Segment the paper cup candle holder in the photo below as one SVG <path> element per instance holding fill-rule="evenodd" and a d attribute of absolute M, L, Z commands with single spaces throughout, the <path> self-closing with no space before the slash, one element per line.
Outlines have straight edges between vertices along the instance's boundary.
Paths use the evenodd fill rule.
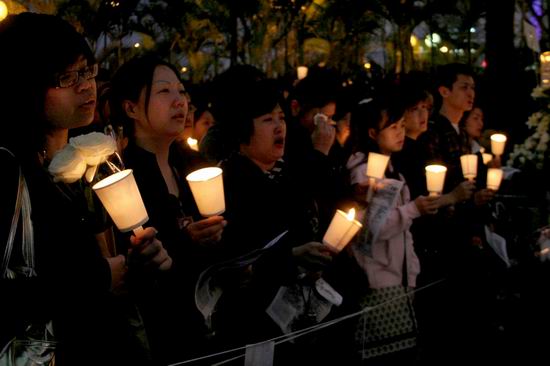
<path fill-rule="evenodd" d="M 340 210 L 337 210 L 323 238 L 323 243 L 331 247 L 339 252 L 346 246 L 362 227 L 362 225 L 359 221 L 355 220 L 355 209 L 352 208 L 347 214 Z"/>
<path fill-rule="evenodd" d="M 200 213 L 203 217 L 208 217 L 222 214 L 225 210 L 224 188 L 223 186 L 222 169 L 215 167 L 210 167 L 197 170 L 186 176 L 186 178 L 189 184 L 194 198 Z"/>
<path fill-rule="evenodd" d="M 437 196 L 441 195 L 443 191 L 445 178 L 447 169 L 445 166 L 441 165 L 433 164 L 435 165 L 429 165 L 425 167 L 427 188 L 430 196 Z"/>

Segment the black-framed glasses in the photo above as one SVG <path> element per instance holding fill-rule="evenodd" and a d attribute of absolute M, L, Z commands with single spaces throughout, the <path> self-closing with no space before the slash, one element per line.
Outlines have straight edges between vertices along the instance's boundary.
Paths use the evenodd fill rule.
<path fill-rule="evenodd" d="M 67 88 L 72 87 L 78 84 L 81 78 L 87 80 L 97 77 L 99 69 L 98 64 L 93 64 L 83 68 L 79 70 L 57 73 L 55 76 L 55 84 L 56 88 Z"/>

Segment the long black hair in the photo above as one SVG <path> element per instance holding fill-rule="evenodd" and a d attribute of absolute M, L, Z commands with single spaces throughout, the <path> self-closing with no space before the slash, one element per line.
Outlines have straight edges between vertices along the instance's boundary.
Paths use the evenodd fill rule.
<path fill-rule="evenodd" d="M 165 66 L 171 69 L 179 79 L 180 77 L 179 71 L 171 64 L 153 54 L 146 55 L 134 58 L 122 65 L 117 71 L 112 79 L 111 85 L 108 94 L 110 110 L 110 122 L 115 126 L 123 126 L 124 135 L 133 138 L 135 128 L 133 120 L 127 115 L 123 104 L 125 100 L 129 100 L 133 102 L 137 102 L 143 89 L 145 88 L 145 111 L 147 115 L 154 72 L 158 66 Z"/>

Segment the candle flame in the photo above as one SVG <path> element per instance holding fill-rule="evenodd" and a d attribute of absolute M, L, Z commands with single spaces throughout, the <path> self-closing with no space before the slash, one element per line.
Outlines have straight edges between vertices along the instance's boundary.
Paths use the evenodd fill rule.
<path fill-rule="evenodd" d="M 193 150 L 198 151 L 198 141 L 195 139 L 191 137 L 190 136 L 187 140 L 187 143 L 189 147 Z"/>
<path fill-rule="evenodd" d="M 348 213 L 346 217 L 347 217 L 347 220 L 352 221 L 354 220 L 355 216 L 355 209 L 353 208 L 351 208 Z"/>

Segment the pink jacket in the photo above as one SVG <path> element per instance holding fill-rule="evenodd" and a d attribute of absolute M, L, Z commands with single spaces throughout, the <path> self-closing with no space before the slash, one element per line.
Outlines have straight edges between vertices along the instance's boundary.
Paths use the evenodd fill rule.
<path fill-rule="evenodd" d="M 402 284 L 402 275 L 405 250 L 407 257 L 407 272 L 408 286 L 416 287 L 416 278 L 420 270 L 420 264 L 413 247 L 413 239 L 409 229 L 413 220 L 421 215 L 414 201 L 410 202 L 410 194 L 406 183 L 396 201 L 396 205 L 388 217 L 380 232 L 377 240 L 372 246 L 372 256 L 369 256 L 358 250 L 356 245 L 351 246 L 352 252 L 358 264 L 367 274 L 370 288 L 382 288 Z M 366 163 L 357 164 L 366 157 L 361 153 L 356 153 L 350 157 L 347 165 L 352 177 L 352 183 L 363 183 L 368 179 L 365 175 Z M 405 180 L 400 174 L 400 180 Z"/>

